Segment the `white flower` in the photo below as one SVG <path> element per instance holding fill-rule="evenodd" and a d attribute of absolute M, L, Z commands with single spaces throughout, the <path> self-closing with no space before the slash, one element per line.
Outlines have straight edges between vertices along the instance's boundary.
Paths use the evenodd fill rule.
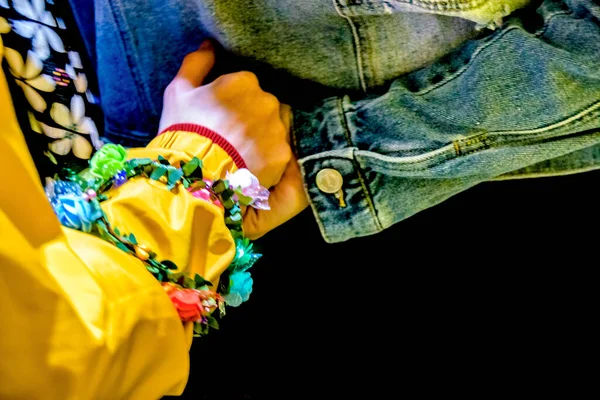
<path fill-rule="evenodd" d="M 35 89 L 45 92 L 52 92 L 55 88 L 56 84 L 52 77 L 44 74 L 40 75 L 43 68 L 43 63 L 35 53 L 31 51 L 28 52 L 27 59 L 25 63 L 19 53 L 13 49 L 9 48 L 5 48 L 5 52 L 4 56 L 8 63 L 11 73 L 17 78 L 16 82 L 22 89 L 32 108 L 39 112 L 43 112 L 47 106 L 45 101 Z"/>
<path fill-rule="evenodd" d="M 64 128 L 59 128 L 51 127 L 45 124 L 41 124 L 43 130 L 46 135 L 57 140 L 49 144 L 49 149 L 53 152 L 59 155 L 66 155 L 72 150 L 74 155 L 81 159 L 89 159 L 92 152 L 92 146 L 82 135 L 89 135 L 95 148 L 99 148 L 104 144 L 99 138 L 97 129 L 93 121 L 89 117 L 85 117 L 85 107 L 84 102 L 81 96 L 75 95 L 71 100 L 70 109 L 65 105 L 58 103 L 54 103 L 50 111 L 50 115 L 55 122 Z"/>
<path fill-rule="evenodd" d="M 50 12 L 45 10 L 45 0 L 33 0 L 33 5 L 27 0 L 13 0 L 14 9 L 22 15 L 34 21 L 16 20 L 13 21 L 13 29 L 19 35 L 26 38 L 33 38 L 33 49 L 42 60 L 46 60 L 50 55 L 49 44 L 56 52 L 65 53 L 64 46 L 60 37 L 51 27 L 57 27 L 55 19 Z"/>
<path fill-rule="evenodd" d="M 70 51 L 69 53 L 68 51 L 68 55 L 70 63 L 74 68 L 82 69 L 83 68 L 80 57 L 78 53 L 74 51 Z"/>
<path fill-rule="evenodd" d="M 258 183 L 257 179 L 247 168 L 239 169 L 232 174 L 227 173 L 227 179 L 231 187 L 236 188 L 240 188 L 244 189 L 250 187 L 254 184 Z"/>
<path fill-rule="evenodd" d="M 76 89 L 78 93 L 82 93 L 82 94 L 86 92 L 88 87 L 88 82 L 86 77 L 84 73 L 77 73 L 74 68 L 71 64 L 67 64 L 65 68 L 66 72 L 72 80 Z M 80 68 L 82 67 L 77 67 Z"/>

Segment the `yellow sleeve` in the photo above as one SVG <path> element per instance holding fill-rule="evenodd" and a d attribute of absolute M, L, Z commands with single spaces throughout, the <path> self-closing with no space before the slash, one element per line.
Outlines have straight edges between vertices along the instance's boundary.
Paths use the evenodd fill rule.
<path fill-rule="evenodd" d="M 220 276 L 230 264 L 235 254 L 235 244 L 224 222 L 223 209 L 191 196 L 186 190 L 180 190 L 175 193 L 167 190 L 164 183 L 142 178 L 135 178 L 119 188 L 110 192 L 110 199 L 102 203 L 102 207 L 112 225 L 122 232 L 134 233 L 138 241 L 156 252 L 159 260 L 171 260 L 191 276 L 198 274 L 212 283 L 216 287 Z M 145 148 L 135 148 L 128 151 L 128 158 L 150 158 L 156 160 L 160 154 L 172 164 L 189 161 L 196 156 L 203 161 L 203 177 L 212 180 L 225 177 L 227 171 L 234 172 L 237 168 L 228 153 L 208 138 L 191 131 L 168 130 L 158 136 Z"/>
<path fill-rule="evenodd" d="M 85 399 L 157 399 L 163 396 L 180 394 L 188 381 L 190 329 L 184 329 L 172 304 L 160 285 L 147 271 L 138 259 L 93 236 L 62 227 L 56 218 L 46 198 L 16 119 L 4 75 L 0 68 L 0 158 L 5 169 L 0 192 L 0 375 L 0 399 L 58 400 Z M 139 179 L 126 183 L 104 207 L 114 225 L 127 232 L 132 232 L 159 254 L 159 259 L 171 259 L 181 266 L 215 281 L 232 259 L 235 251 L 233 241 L 224 224 L 220 208 L 182 192 L 174 195 L 159 183 Z M 204 158 L 207 175 L 214 177 L 236 168 L 228 155 L 206 138 L 174 132 L 161 135 L 147 149 L 131 149 L 131 157 L 162 155 L 172 160 L 185 160 L 194 155 Z M 193 142 L 192 153 L 182 151 L 178 144 L 186 137 Z M 2 43 L 0 37 L 0 63 L 2 59 Z"/>

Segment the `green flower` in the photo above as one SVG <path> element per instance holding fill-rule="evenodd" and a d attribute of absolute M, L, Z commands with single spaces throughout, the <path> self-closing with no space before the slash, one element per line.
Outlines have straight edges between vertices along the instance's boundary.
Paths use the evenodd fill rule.
<path fill-rule="evenodd" d="M 126 150 L 121 145 L 107 144 L 97 151 L 90 161 L 90 169 L 93 174 L 106 180 L 110 179 L 120 171 L 124 169 L 126 158 Z"/>

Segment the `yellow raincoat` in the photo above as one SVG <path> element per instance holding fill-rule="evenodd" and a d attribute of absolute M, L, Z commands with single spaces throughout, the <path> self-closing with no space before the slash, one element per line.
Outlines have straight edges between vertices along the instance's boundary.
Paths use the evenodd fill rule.
<path fill-rule="evenodd" d="M 0 400 L 155 399 L 168 394 L 181 394 L 187 381 L 189 368 L 188 352 L 191 341 L 191 326 L 183 327 L 171 302 L 159 284 L 145 269 L 141 261 L 96 237 L 60 226 L 47 200 L 17 121 L 4 75 L 0 68 L 0 159 L 2 164 L 0 200 Z M 219 207 L 194 197 L 182 190 L 175 194 L 167 190 L 164 184 L 137 177 L 119 188 L 103 206 L 112 224 L 122 231 L 135 233 L 139 241 L 158 253 L 158 259 L 170 259 L 190 273 L 198 273 L 215 284 L 234 257 L 235 247 L 231 236 L 223 221 L 223 211 Z M 130 150 L 130 157 L 156 157 L 161 154 L 171 161 L 188 160 L 195 156 L 203 159 L 205 176 L 213 179 L 235 169 L 235 165 L 225 151 L 206 138 L 191 132 L 166 132 L 157 138 L 146 148 Z M 4 54 L 0 37 L 0 63 Z"/>

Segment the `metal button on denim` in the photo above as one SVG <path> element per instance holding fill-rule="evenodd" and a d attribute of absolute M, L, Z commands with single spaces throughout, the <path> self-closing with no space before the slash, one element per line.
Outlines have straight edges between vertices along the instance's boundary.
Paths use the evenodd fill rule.
<path fill-rule="evenodd" d="M 316 177 L 316 183 L 318 187 L 322 192 L 327 193 L 333 194 L 339 191 L 343 184 L 343 179 L 341 174 L 337 170 L 329 168 L 320 170 Z"/>
<path fill-rule="evenodd" d="M 344 195 L 342 190 L 343 182 L 343 177 L 336 169 L 326 168 L 321 170 L 317 173 L 316 180 L 317 186 L 322 192 L 335 195 L 335 198 L 339 200 L 339 206 L 343 208 L 347 206 L 344 200 Z"/>

